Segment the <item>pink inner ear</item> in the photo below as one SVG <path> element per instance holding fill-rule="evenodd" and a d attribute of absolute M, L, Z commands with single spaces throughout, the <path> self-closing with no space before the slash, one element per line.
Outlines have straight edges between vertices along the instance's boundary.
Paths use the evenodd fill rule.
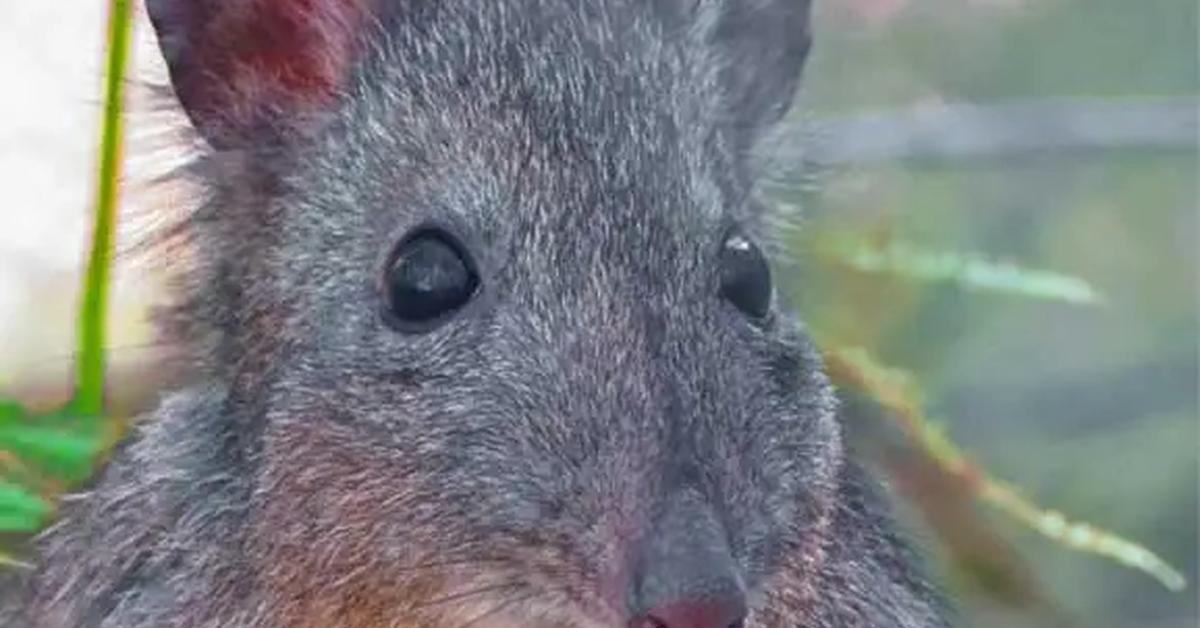
<path fill-rule="evenodd" d="M 368 0 L 174 0 L 186 3 L 175 17 L 185 22 L 170 27 L 184 29 L 186 43 L 173 73 L 176 91 L 200 130 L 216 143 L 236 141 L 265 126 L 274 130 L 296 129 L 308 115 L 329 107 L 342 85 L 353 57 Z"/>

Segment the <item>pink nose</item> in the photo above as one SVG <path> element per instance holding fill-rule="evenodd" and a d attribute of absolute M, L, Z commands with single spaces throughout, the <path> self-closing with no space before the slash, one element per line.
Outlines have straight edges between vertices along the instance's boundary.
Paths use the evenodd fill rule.
<path fill-rule="evenodd" d="M 653 609 L 643 617 L 634 620 L 631 624 L 631 628 L 742 628 L 745 614 L 745 605 L 740 598 L 707 598 L 703 599 L 682 600 Z"/>

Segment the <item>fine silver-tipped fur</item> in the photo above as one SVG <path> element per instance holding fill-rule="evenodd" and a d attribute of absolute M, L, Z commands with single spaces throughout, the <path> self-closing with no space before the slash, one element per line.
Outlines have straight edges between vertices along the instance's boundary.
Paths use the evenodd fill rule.
<path fill-rule="evenodd" d="M 195 382 L 173 393 L 119 450 L 96 485 L 38 544 L 40 568 L 25 582 L 16 626 L 174 627 L 616 627 L 645 610 L 647 590 L 672 590 L 673 582 L 648 582 L 640 561 L 656 521 L 703 519 L 706 542 L 719 543 L 748 606 L 747 627 L 943 627 L 939 604 L 894 533 L 883 501 L 844 454 L 832 391 L 801 325 L 777 307 L 753 321 L 721 296 L 717 252 L 732 229 L 760 242 L 768 236 L 751 156 L 758 139 L 788 108 L 809 46 L 808 0 L 149 0 L 149 7 L 180 101 L 211 147 L 185 172 L 203 184 L 206 200 L 174 230 L 192 260 L 179 276 L 177 303 L 164 318 L 164 336 L 199 356 Z M 419 332 L 393 329 L 381 314 L 380 276 L 396 242 L 422 224 L 451 232 L 479 267 L 480 292 L 443 325 Z M 682 532 L 655 543 L 694 543 Z"/>

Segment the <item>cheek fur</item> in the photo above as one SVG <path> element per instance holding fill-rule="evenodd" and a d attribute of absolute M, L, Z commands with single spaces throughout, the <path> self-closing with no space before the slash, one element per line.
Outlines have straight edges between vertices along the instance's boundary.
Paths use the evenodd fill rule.
<path fill-rule="evenodd" d="M 412 508 L 419 471 L 415 467 L 405 468 L 355 443 L 358 435 L 343 426 L 327 423 L 286 422 L 269 427 L 264 437 L 266 463 L 255 505 L 251 556 L 257 561 L 261 588 L 269 598 L 263 601 L 284 626 L 394 626 L 398 616 L 413 614 L 418 601 L 433 599 L 446 585 L 445 575 L 418 566 L 434 562 L 425 554 L 435 538 L 430 531 L 403 520 L 399 514 Z M 412 548 L 398 556 L 386 548 Z"/>

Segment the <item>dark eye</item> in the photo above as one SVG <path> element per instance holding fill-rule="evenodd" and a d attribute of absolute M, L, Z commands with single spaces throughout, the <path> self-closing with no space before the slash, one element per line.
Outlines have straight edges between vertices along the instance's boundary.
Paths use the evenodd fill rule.
<path fill-rule="evenodd" d="M 750 317 L 763 319 L 768 313 L 771 305 L 772 287 L 769 265 L 761 250 L 741 232 L 734 232 L 728 236 L 722 245 L 719 258 L 720 272 L 720 295 Z"/>
<path fill-rule="evenodd" d="M 383 289 L 390 317 L 404 331 L 419 331 L 437 323 L 469 302 L 479 288 L 479 277 L 460 245 L 446 233 L 436 230 L 423 230 L 407 237 L 396 249 L 386 270 Z"/>

